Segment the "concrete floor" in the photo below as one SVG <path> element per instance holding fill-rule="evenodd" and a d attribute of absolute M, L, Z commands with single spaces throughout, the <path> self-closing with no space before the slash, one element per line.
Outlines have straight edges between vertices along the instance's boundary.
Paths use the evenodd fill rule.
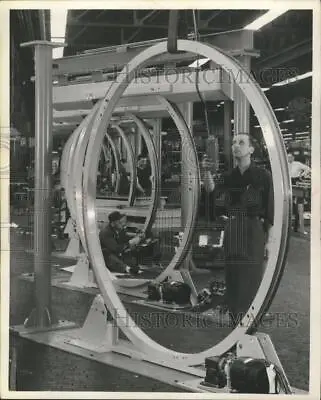
<path fill-rule="evenodd" d="M 291 384 L 308 391 L 309 373 L 309 315 L 310 241 L 298 235 L 291 238 L 288 260 L 280 286 L 269 311 L 273 317 L 260 326 L 259 331 L 268 333 L 271 337 Z M 149 391 L 170 392 L 175 390 L 168 385 L 139 376 L 139 371 L 135 374 L 114 368 L 104 366 L 61 351 L 21 340 L 19 344 L 19 352 L 17 390 L 35 390 L 120 391 Z M 11 237 L 10 325 L 21 325 L 33 307 L 34 301 L 32 284 L 17 278 L 24 272 L 32 272 L 33 268 L 32 256 L 25 253 L 25 249 L 30 248 L 30 238 L 18 235 L 13 231 Z M 150 327 L 144 328 L 153 338 L 166 346 L 179 351 L 197 352 L 208 347 L 225 336 L 227 327 L 218 329 L 212 326 L 205 328 L 197 326 L 188 327 L 176 326 L 171 329 L 160 325 L 157 329 Z M 53 311 L 58 318 L 70 320 L 81 324 L 84 320 L 93 299 L 92 295 L 59 288 L 52 288 Z M 130 304 L 127 307 L 130 313 L 151 313 L 152 309 Z"/>

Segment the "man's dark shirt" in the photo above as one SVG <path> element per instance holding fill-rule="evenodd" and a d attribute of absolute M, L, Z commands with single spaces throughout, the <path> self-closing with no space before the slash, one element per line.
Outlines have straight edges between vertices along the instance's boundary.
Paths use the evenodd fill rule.
<path fill-rule="evenodd" d="M 144 190 L 150 196 L 152 184 L 150 179 L 151 173 L 151 168 L 148 164 L 146 167 L 142 168 L 137 168 L 137 178 L 139 183 Z"/>
<path fill-rule="evenodd" d="M 274 213 L 274 204 L 273 187 L 271 175 L 268 171 L 260 167 L 255 166 L 252 162 L 247 170 L 246 169 L 242 175 L 238 167 L 234 168 L 231 172 L 225 174 L 216 182 L 216 186 L 213 194 L 215 198 L 214 204 L 219 208 L 219 213 L 227 215 L 242 215 L 246 217 L 256 217 L 264 219 L 264 226 L 273 225 Z"/>
<path fill-rule="evenodd" d="M 102 230 L 101 230 L 99 235 L 102 251 L 108 253 L 106 254 L 111 254 L 115 255 L 119 257 L 127 246 L 130 238 L 124 230 L 119 232 L 114 229 L 109 224 Z"/>

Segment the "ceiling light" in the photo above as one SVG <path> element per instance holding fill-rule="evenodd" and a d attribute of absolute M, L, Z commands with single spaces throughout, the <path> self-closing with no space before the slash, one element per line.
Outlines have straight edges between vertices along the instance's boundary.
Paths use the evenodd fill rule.
<path fill-rule="evenodd" d="M 264 90 L 264 92 L 270 90 L 270 88 L 261 88 L 263 92 Z"/>
<path fill-rule="evenodd" d="M 275 83 L 271 86 L 282 86 L 296 82 L 300 80 L 305 79 L 311 77 L 312 77 L 312 71 L 310 71 L 303 74 L 290 78 L 280 82 Z"/>
<path fill-rule="evenodd" d="M 274 109 L 274 111 L 282 111 L 286 109 L 283 107 L 279 107 L 281 108 Z"/>
<path fill-rule="evenodd" d="M 270 10 L 256 19 L 251 23 L 244 27 L 243 29 L 248 30 L 253 30 L 255 31 L 260 29 L 281 15 L 288 11 L 288 9 L 276 9 L 274 10 Z"/>
<path fill-rule="evenodd" d="M 281 123 L 289 123 L 294 122 L 294 119 L 291 119 L 287 120 L 281 121 Z"/>

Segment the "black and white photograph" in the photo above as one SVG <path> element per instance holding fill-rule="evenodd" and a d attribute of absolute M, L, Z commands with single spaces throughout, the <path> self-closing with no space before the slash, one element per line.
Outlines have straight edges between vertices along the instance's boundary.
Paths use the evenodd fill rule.
<path fill-rule="evenodd" d="M 320 112 L 321 18 L 319 1 L 304 1 L 252 2 L 215 1 L 181 2 L 46 2 L 3 1 L 0 7 L 3 32 L 0 49 L 2 62 L 1 147 L 1 398 L 167 398 L 222 398 L 226 395 L 290 395 L 320 399 Z"/>

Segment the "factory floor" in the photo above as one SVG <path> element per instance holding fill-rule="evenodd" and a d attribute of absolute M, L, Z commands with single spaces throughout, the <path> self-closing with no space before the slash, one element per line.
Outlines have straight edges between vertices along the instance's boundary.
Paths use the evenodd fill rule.
<path fill-rule="evenodd" d="M 310 327 L 309 323 L 310 283 L 310 243 L 308 235 L 292 234 L 287 262 L 279 288 L 269 310 L 270 318 L 264 320 L 258 330 L 270 335 L 291 384 L 300 389 L 308 390 L 309 380 L 309 343 Z M 160 382 L 139 375 L 139 371 L 133 373 L 107 366 L 55 349 L 28 341 L 24 339 L 19 339 L 18 348 L 16 391 L 98 391 L 165 392 L 182 391 Z M 21 274 L 33 271 L 33 255 L 24 251 L 30 249 L 31 238 L 20 234 L 13 228 L 11 232 L 10 295 L 10 325 L 21 325 L 32 309 L 34 304 L 33 283 L 20 279 Z M 151 326 L 145 328 L 152 338 L 176 351 L 198 352 L 207 348 L 224 337 L 227 331 L 224 325 L 215 330 L 198 326 L 179 327 Z M 57 317 L 82 324 L 94 298 L 92 294 L 79 292 L 53 286 L 52 291 L 53 312 Z M 152 313 L 153 309 L 132 303 L 125 303 L 129 313 Z M 12 222 L 16 222 L 14 217 Z"/>

